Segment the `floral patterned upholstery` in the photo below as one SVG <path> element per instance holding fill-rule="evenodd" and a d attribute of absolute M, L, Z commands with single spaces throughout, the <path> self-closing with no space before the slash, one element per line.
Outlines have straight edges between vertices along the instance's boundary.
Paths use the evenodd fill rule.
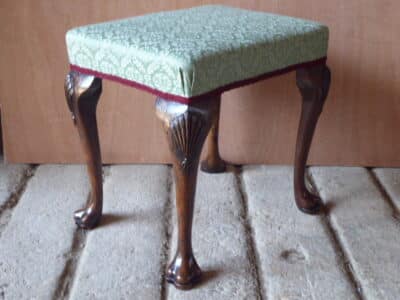
<path fill-rule="evenodd" d="M 101 77 L 113 79 L 174 99 L 189 101 L 207 93 L 220 92 L 233 87 L 239 83 L 244 83 L 275 71 L 283 71 L 304 63 L 317 63 L 323 61 L 327 54 L 328 36 L 328 27 L 312 21 L 218 5 L 208 5 L 188 9 L 162 12 L 125 19 L 75 28 L 66 33 L 66 42 L 71 68 Z"/>

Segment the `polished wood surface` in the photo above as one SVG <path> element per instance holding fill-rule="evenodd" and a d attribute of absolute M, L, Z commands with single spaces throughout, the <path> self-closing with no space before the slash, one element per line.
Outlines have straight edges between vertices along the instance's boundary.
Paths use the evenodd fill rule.
<path fill-rule="evenodd" d="M 102 80 L 91 76 L 85 75 L 72 71 L 67 74 L 65 81 L 65 94 L 68 106 L 71 112 L 73 123 L 76 125 L 80 138 L 87 165 L 87 169 L 91 185 L 91 192 L 86 207 L 75 212 L 74 217 L 76 223 L 79 227 L 89 229 L 94 227 L 99 223 L 102 212 L 103 200 L 102 177 L 102 165 L 96 117 L 96 109 L 102 90 Z"/>
<path fill-rule="evenodd" d="M 157 115 L 162 122 L 169 143 L 169 147 L 172 154 L 176 188 L 176 202 L 178 225 L 178 234 L 177 251 L 167 271 L 166 280 L 181 289 L 188 289 L 201 279 L 201 271 L 194 257 L 192 247 L 192 227 L 194 204 L 198 167 L 200 155 L 204 142 L 210 129 L 218 115 L 218 97 L 203 99 L 197 103 L 190 105 L 182 104 L 165 100 L 160 98 L 156 99 L 156 111 Z"/>
<path fill-rule="evenodd" d="M 216 117 L 214 118 L 212 126 L 206 140 L 207 148 L 205 152 L 205 157 L 201 164 L 201 170 L 208 173 L 220 173 L 226 171 L 226 164 L 224 160 L 220 157 L 219 148 L 219 121 L 221 101 L 221 95 L 215 98 L 216 104 L 217 113 L 216 111 Z"/>
<path fill-rule="evenodd" d="M 319 212 L 322 207 L 322 202 L 320 198 L 312 193 L 306 188 L 305 179 L 306 164 L 312 140 L 317 123 L 327 97 L 330 85 L 331 75 L 329 68 L 324 65 L 306 68 L 302 68 L 296 71 L 296 82 L 302 96 L 302 106 L 295 151 L 294 178 L 294 193 L 297 206 L 301 211 L 310 214 L 315 214 Z"/>
<path fill-rule="evenodd" d="M 156 114 L 162 122 L 167 138 L 172 157 L 176 188 L 176 204 L 178 225 L 177 248 L 176 253 L 166 272 L 166 280 L 180 289 L 190 289 L 200 281 L 202 272 L 195 259 L 192 247 L 192 229 L 194 208 L 199 160 L 203 145 L 208 135 L 208 148 L 206 158 L 203 162 L 202 169 L 209 172 L 223 172 L 226 167 L 218 152 L 218 131 L 221 97 L 218 95 L 205 97 L 192 104 L 184 104 L 160 98 L 156 99 Z M 102 173 L 102 163 L 96 116 L 96 109 L 102 90 L 102 80 L 93 76 L 85 75 L 75 71 L 70 71 L 66 76 L 64 88 L 68 107 L 72 115 L 72 119 L 78 130 L 86 160 L 88 172 L 92 189 L 86 207 L 74 213 L 75 221 L 79 228 L 90 229 L 98 225 L 101 219 L 103 202 Z M 305 184 L 305 168 L 314 132 L 328 93 L 330 84 L 330 70 L 324 65 L 301 68 L 297 70 L 297 85 L 302 96 L 302 107 L 296 146 L 294 174 L 294 191 L 296 203 L 300 210 L 309 214 L 317 214 L 322 207 L 322 200 L 308 191 Z"/>
<path fill-rule="evenodd" d="M 400 120 L 400 43 L 398 37 L 400 2 L 393 0 L 336 0 L 328 1 L 306 0 L 203 1 L 185 0 L 168 1 L 90 0 L 86 1 L 4 0 L 0 3 L 0 98 L 6 158 L 12 162 L 84 162 L 78 137 L 75 133 L 59 84 L 68 70 L 64 36 L 67 29 L 75 26 L 169 9 L 181 8 L 208 3 L 224 3 L 247 8 L 296 16 L 324 22 L 330 27 L 330 40 L 328 62 L 332 72 L 332 84 L 329 97 L 315 133 L 308 163 L 317 164 L 383 166 L 400 166 L 400 144 L 397 139 Z M 231 163 L 268 163 L 291 164 L 293 160 L 298 119 L 301 107 L 294 82 L 295 74 L 291 73 L 223 94 L 219 135 L 221 156 Z M 155 163 L 172 161 L 167 145 L 153 111 L 153 96 L 121 85 L 104 81 L 104 94 L 98 108 L 99 129 L 104 163 L 122 163 L 126 162 Z"/>

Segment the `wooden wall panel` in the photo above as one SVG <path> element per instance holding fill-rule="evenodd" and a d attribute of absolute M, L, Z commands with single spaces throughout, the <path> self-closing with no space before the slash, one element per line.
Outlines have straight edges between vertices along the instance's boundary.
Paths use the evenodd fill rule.
<path fill-rule="evenodd" d="M 400 20 L 397 16 L 400 8 L 400 2 L 393 0 L 335 0 L 329 1 L 307 0 L 251 0 L 222 1 L 223 3 L 246 8 L 273 12 L 317 20 L 330 25 L 330 45 L 328 63 L 332 70 L 332 88 L 315 136 L 309 161 L 314 164 L 385 166 L 400 166 L 400 146 L 398 130 L 400 123 L 400 43 L 399 36 Z M 178 0 L 173 1 L 91 0 L 52 1 L 48 0 L 1 0 L 0 7 L 0 98 L 6 159 L 11 162 L 77 162 L 83 159 L 77 134 L 73 127 L 63 94 L 63 80 L 68 68 L 64 39 L 66 30 L 75 26 L 169 9 L 188 7 L 218 1 Z M 283 164 L 292 163 L 300 104 L 293 73 L 228 92 L 223 95 L 221 123 L 221 151 L 224 158 L 233 163 L 275 163 Z M 99 126 L 104 163 L 118 163 L 133 162 L 148 163 L 169 162 L 167 145 L 159 124 L 154 115 L 154 96 L 110 82 L 104 82 L 104 91 L 98 109 Z"/>

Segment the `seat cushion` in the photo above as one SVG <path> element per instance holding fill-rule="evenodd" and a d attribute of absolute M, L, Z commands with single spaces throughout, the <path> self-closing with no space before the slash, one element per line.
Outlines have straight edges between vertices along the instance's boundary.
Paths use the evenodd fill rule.
<path fill-rule="evenodd" d="M 209 93 L 220 93 L 228 89 L 286 71 L 292 70 L 300 65 L 322 63 L 326 57 L 328 40 L 328 28 L 316 22 L 284 16 L 241 9 L 219 5 L 208 5 L 188 9 L 162 12 L 75 28 L 66 33 L 66 42 L 71 68 L 81 72 L 119 81 L 151 92 L 162 97 L 188 103 Z"/>

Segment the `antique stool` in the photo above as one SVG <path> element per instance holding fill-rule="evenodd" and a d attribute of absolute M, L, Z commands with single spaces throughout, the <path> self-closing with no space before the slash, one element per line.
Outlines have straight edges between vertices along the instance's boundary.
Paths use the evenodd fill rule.
<path fill-rule="evenodd" d="M 96 118 L 96 106 L 102 90 L 102 78 L 112 80 L 156 94 L 156 113 L 163 123 L 172 153 L 176 184 L 176 201 L 178 221 L 178 245 L 176 255 L 168 268 L 166 280 L 179 288 L 189 288 L 200 278 L 201 272 L 192 253 L 191 232 L 198 163 L 203 144 L 207 136 L 207 155 L 201 166 L 201 170 L 212 173 L 225 171 L 225 162 L 219 157 L 218 142 L 218 126 L 221 94 L 225 91 L 276 75 L 296 70 L 297 85 L 302 96 L 302 108 L 296 146 L 294 174 L 294 192 L 297 207 L 305 213 L 314 214 L 322 208 L 321 200 L 306 189 L 304 178 L 305 166 L 316 123 L 321 112 L 330 86 L 330 72 L 326 64 L 328 37 L 328 28 L 318 23 L 295 18 L 216 5 L 210 5 L 181 10 L 163 12 L 71 29 L 66 35 L 66 40 L 71 70 L 66 78 L 65 86 L 66 98 L 81 139 L 86 156 L 91 185 L 91 196 L 85 208 L 75 213 L 75 221 L 80 228 L 92 228 L 98 224 L 102 213 L 102 166 Z"/>

